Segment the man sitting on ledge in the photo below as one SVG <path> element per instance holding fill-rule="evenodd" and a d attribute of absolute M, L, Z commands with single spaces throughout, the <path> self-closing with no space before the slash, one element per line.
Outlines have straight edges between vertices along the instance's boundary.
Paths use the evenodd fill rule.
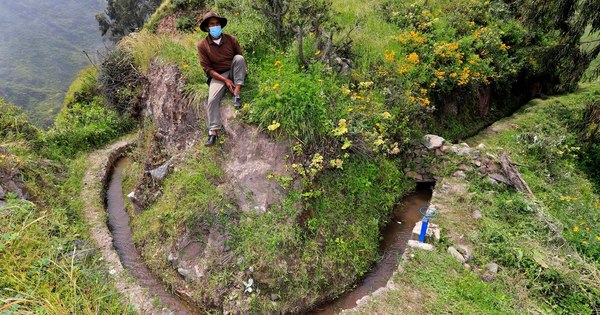
<path fill-rule="evenodd" d="M 218 136 L 218 130 L 222 129 L 220 113 L 220 106 L 221 100 L 227 90 L 233 94 L 234 106 L 238 110 L 242 105 L 240 92 L 248 72 L 247 64 L 242 54 L 240 44 L 234 36 L 226 34 L 222 34 L 222 30 L 227 24 L 227 19 L 219 16 L 213 11 L 205 13 L 200 24 L 200 30 L 210 33 L 197 44 L 200 64 L 208 78 L 209 94 L 206 108 L 208 117 L 207 122 L 209 134 L 208 141 L 204 144 L 207 146 L 212 146 L 217 142 Z"/>

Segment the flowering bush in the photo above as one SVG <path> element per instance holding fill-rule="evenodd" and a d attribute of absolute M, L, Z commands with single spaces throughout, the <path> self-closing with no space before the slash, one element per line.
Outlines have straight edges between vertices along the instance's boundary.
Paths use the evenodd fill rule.
<path fill-rule="evenodd" d="M 256 78 L 257 85 L 254 90 L 254 99 L 247 105 L 248 120 L 275 135 L 283 135 L 296 138 L 305 143 L 314 143 L 327 134 L 331 129 L 331 121 L 334 113 L 330 108 L 331 99 L 335 97 L 330 81 L 325 79 L 321 65 L 316 64 L 306 71 L 300 71 L 295 61 L 290 57 L 279 55 L 280 59 L 268 59 L 253 73 L 252 79 Z"/>
<path fill-rule="evenodd" d="M 511 51 L 513 45 L 517 45 L 522 41 L 524 30 L 513 20 L 503 17 L 508 16 L 503 4 L 492 2 L 458 1 L 451 13 L 444 13 L 429 6 L 420 0 L 410 5 L 398 5 L 394 3 L 386 3 L 383 8 L 389 12 L 389 21 L 398 25 L 403 30 L 394 39 L 400 43 L 398 50 L 385 50 L 385 62 L 377 71 L 382 81 L 399 94 L 394 100 L 396 104 L 409 104 L 425 107 L 434 106 L 429 98 L 433 95 L 442 95 L 463 87 L 489 85 L 492 81 L 514 77 L 521 65 L 520 57 Z"/>

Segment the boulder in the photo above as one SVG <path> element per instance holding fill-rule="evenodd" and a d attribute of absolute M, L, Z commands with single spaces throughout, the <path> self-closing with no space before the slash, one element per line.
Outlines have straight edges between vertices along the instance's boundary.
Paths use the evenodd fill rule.
<path fill-rule="evenodd" d="M 451 246 L 449 246 L 447 251 L 457 260 L 462 264 L 463 262 L 464 264 L 466 260 L 465 258 L 455 247 Z"/>
<path fill-rule="evenodd" d="M 173 158 L 170 158 L 169 160 L 164 163 L 164 164 L 157 168 L 149 171 L 150 174 L 154 180 L 162 180 L 168 173 L 169 166 L 173 163 Z"/>
<path fill-rule="evenodd" d="M 412 248 L 415 248 L 424 250 L 429 251 L 433 250 L 433 245 L 426 243 L 422 243 L 415 240 L 409 240 L 408 242 L 408 246 Z"/>
<path fill-rule="evenodd" d="M 436 135 L 428 134 L 429 135 L 425 135 L 422 139 L 421 142 L 427 149 L 431 150 L 436 149 L 442 147 L 443 143 L 444 143 L 445 139 L 441 137 Z"/>
<path fill-rule="evenodd" d="M 494 263 L 489 263 L 485 266 L 487 271 L 492 274 L 496 274 L 498 272 L 498 268 L 499 268 L 498 264 Z"/>
<path fill-rule="evenodd" d="M 426 234 L 426 236 L 425 240 L 433 243 L 438 242 L 439 242 L 441 234 L 440 230 L 438 225 L 431 223 L 429 223 Z M 412 236 L 411 239 L 416 240 L 420 239 L 419 238 L 422 226 L 423 221 L 420 221 L 416 222 L 412 232 Z"/>

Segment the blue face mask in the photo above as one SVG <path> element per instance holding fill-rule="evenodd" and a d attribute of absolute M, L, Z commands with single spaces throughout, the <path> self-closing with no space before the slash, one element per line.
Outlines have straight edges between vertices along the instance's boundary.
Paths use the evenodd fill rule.
<path fill-rule="evenodd" d="M 217 38 L 221 36 L 222 30 L 221 26 L 211 26 L 213 27 L 209 27 L 209 30 L 210 34 L 213 38 Z"/>

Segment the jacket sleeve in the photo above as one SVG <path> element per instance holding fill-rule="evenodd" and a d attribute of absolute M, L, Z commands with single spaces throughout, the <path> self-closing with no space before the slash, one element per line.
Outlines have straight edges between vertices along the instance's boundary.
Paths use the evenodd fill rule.
<path fill-rule="evenodd" d="M 235 55 L 243 55 L 243 52 L 241 47 L 236 37 L 232 36 L 232 41 L 234 49 Z"/>
<path fill-rule="evenodd" d="M 198 50 L 198 55 L 200 63 L 201 66 L 207 77 L 211 77 L 210 73 L 214 70 L 211 64 L 210 60 L 208 56 L 208 52 L 205 45 L 204 41 L 200 41 L 197 46 Z"/>

